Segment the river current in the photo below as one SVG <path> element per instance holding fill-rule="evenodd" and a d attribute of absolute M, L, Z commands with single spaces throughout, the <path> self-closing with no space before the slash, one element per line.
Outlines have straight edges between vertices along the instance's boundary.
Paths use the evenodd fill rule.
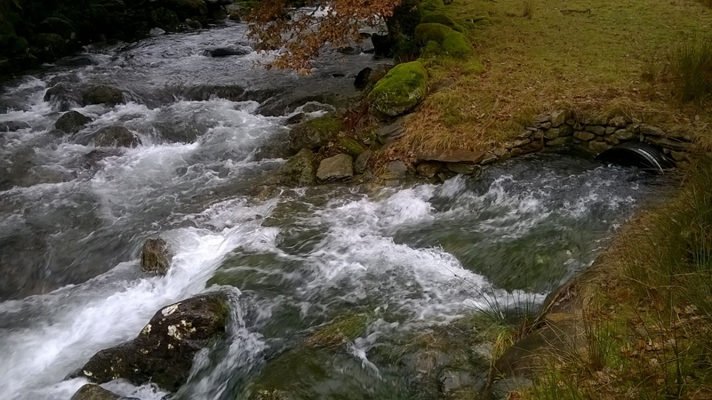
<path fill-rule="evenodd" d="M 304 110 L 315 116 L 329 108 L 319 104 L 356 95 L 352 80 L 360 69 L 386 62 L 363 53 L 348 55 L 326 50 L 310 77 L 260 67 L 270 54 L 215 58 L 204 56 L 207 48 L 246 45 L 244 25 L 236 24 L 200 32 L 160 36 L 132 45 L 99 48 L 4 85 L 0 94 L 0 122 L 23 122 L 24 129 L 0 133 L 0 309 L 0 397 L 10 399 L 69 399 L 86 380 L 63 380 L 98 351 L 134 338 L 155 312 L 165 305 L 205 292 L 221 290 L 231 293 L 232 316 L 227 341 L 198 355 L 189 381 L 175 397 L 181 399 L 246 399 L 263 389 L 288 391 L 295 399 L 439 398 L 420 389 L 403 343 L 495 304 L 507 306 L 523 301 L 540 305 L 546 294 L 593 262 L 617 228 L 642 205 L 658 196 L 665 187 L 659 178 L 631 169 L 604 165 L 582 156 L 560 153 L 529 156 L 487 167 L 478 178 L 458 176 L 440 184 L 418 183 L 392 187 L 340 184 L 283 190 L 268 200 L 252 196 L 252 182 L 285 162 L 268 149 L 285 145 L 289 116 Z M 71 106 L 94 120 L 74 136 L 52 133 L 63 104 L 43 100 L 46 90 L 59 81 L 73 85 L 110 84 L 122 89 L 130 102 L 113 106 Z M 363 316 L 363 329 L 354 340 L 336 349 L 306 349 L 303 341 L 322 326 L 355 315 Z M 160 235 L 175 251 L 171 269 L 165 278 L 142 275 L 137 260 L 144 240 Z M 134 149 L 104 150 L 98 158 L 89 135 L 102 127 L 121 123 L 139 136 L 142 144 Z M 103 385 L 118 394 L 148 400 L 168 395 L 150 385 L 136 387 L 122 381 Z M 384 348 L 403 348 L 400 359 L 387 354 Z"/>

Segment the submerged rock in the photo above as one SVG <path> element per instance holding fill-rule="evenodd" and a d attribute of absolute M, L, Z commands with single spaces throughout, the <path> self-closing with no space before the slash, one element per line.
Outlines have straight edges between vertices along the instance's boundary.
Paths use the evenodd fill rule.
<path fill-rule="evenodd" d="M 95 384 L 86 384 L 79 389 L 71 398 L 70 400 L 117 400 L 121 399 L 121 396 L 115 394 Z"/>
<path fill-rule="evenodd" d="M 322 160 L 317 171 L 317 177 L 321 182 L 349 179 L 353 176 L 353 159 L 349 155 L 343 154 L 337 154 L 339 155 Z"/>
<path fill-rule="evenodd" d="M 82 99 L 85 105 L 98 104 L 105 104 L 111 106 L 124 103 L 123 93 L 120 89 L 110 86 L 104 85 L 90 86 L 82 91 Z"/>
<path fill-rule="evenodd" d="M 31 125 L 25 122 L 21 121 L 9 121 L 5 122 L 0 122 L 0 132 L 14 132 L 23 129 L 27 129 L 31 128 Z"/>
<path fill-rule="evenodd" d="M 402 114 L 412 109 L 424 100 L 427 92 L 428 78 L 427 72 L 424 67 L 420 62 L 415 61 L 407 63 L 400 64 L 392 69 L 387 75 L 378 82 L 367 98 L 371 107 L 382 114 L 390 117 L 394 117 Z"/>
<path fill-rule="evenodd" d="M 100 147 L 127 147 L 134 148 L 141 144 L 141 140 L 126 128 L 122 126 L 111 126 L 103 128 L 96 132 L 94 140 L 95 146 Z"/>
<path fill-rule="evenodd" d="M 232 56 L 240 56 L 250 54 L 253 50 L 248 47 L 237 47 L 235 48 L 218 48 L 210 50 L 206 50 L 205 54 L 209 56 L 214 58 L 218 58 Z"/>
<path fill-rule="evenodd" d="M 172 257 L 172 255 L 167 243 L 162 238 L 157 238 L 155 239 L 148 239 L 143 246 L 141 256 L 141 268 L 144 272 L 155 275 L 165 275 L 168 271 Z"/>
<path fill-rule="evenodd" d="M 224 335 L 229 311 L 225 294 L 216 293 L 194 297 L 168 306 L 158 311 L 135 339 L 126 343 L 98 352 L 76 373 L 68 378 L 82 377 L 99 384 L 118 379 L 124 379 L 135 385 L 153 383 L 165 390 L 175 392 L 187 381 L 196 353 Z"/>
<path fill-rule="evenodd" d="M 312 185 L 316 183 L 316 162 L 313 153 L 309 150 L 305 148 L 289 159 L 286 163 L 271 173 L 268 177 L 263 180 L 262 185 L 306 186 Z"/>
<path fill-rule="evenodd" d="M 92 121 L 91 119 L 76 111 L 69 111 L 61 116 L 55 123 L 55 128 L 66 133 L 75 133 L 82 129 L 85 125 Z"/>

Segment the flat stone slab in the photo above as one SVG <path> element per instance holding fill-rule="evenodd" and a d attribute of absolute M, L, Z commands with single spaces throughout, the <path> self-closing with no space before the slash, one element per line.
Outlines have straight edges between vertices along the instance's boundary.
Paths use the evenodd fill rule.
<path fill-rule="evenodd" d="M 448 163 L 459 163 L 478 164 L 485 158 L 486 154 L 485 152 L 478 152 L 463 150 L 454 150 L 452 151 L 444 151 L 422 152 L 416 155 L 417 158 L 422 161 L 436 161 Z"/>

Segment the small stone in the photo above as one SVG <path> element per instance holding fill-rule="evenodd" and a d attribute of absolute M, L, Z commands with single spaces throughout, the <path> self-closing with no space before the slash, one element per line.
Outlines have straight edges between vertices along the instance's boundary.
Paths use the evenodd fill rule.
<path fill-rule="evenodd" d="M 374 153 L 372 150 L 366 150 L 357 157 L 354 164 L 354 168 L 355 172 L 359 174 L 363 174 L 366 170 L 368 166 L 368 162 Z"/>
<path fill-rule="evenodd" d="M 543 136 L 546 139 L 551 140 L 555 139 L 559 137 L 560 129 L 558 128 L 553 128 L 546 131 Z"/>
<path fill-rule="evenodd" d="M 634 124 L 627 126 L 626 129 L 627 130 L 634 133 L 640 133 L 640 125 L 638 124 Z"/>
<path fill-rule="evenodd" d="M 614 135 L 609 135 L 605 136 L 605 142 L 611 145 L 616 145 L 620 143 L 620 140 Z"/>
<path fill-rule="evenodd" d="M 480 165 L 485 165 L 490 164 L 498 160 L 498 158 L 495 154 L 491 153 L 486 153 L 485 157 L 484 158 L 480 163 Z"/>
<path fill-rule="evenodd" d="M 609 149 L 610 149 L 611 146 L 604 142 L 595 141 L 591 141 L 590 143 L 589 141 L 589 148 L 597 154 Z"/>
<path fill-rule="evenodd" d="M 500 158 L 504 156 L 510 152 L 506 151 L 508 150 L 503 148 L 498 148 L 494 150 L 493 149 L 493 154 Z"/>
<path fill-rule="evenodd" d="M 533 131 L 531 131 L 527 129 L 527 130 L 522 131 L 517 137 L 519 139 L 526 139 L 530 137 L 533 133 Z"/>
<path fill-rule="evenodd" d="M 539 140 L 543 139 L 544 135 L 544 131 L 542 130 L 538 130 L 532 135 L 531 139 L 535 140 Z"/>
<path fill-rule="evenodd" d="M 417 166 L 417 172 L 419 175 L 430 179 L 436 177 L 439 172 L 441 168 L 439 164 L 430 162 L 423 162 Z"/>
<path fill-rule="evenodd" d="M 574 130 L 575 129 L 571 126 L 567 124 L 566 124 L 559 127 L 559 137 L 570 136 L 573 134 Z"/>
<path fill-rule="evenodd" d="M 532 141 L 529 139 L 522 139 L 518 140 L 515 140 L 513 144 L 516 147 L 521 147 L 530 143 Z"/>
<path fill-rule="evenodd" d="M 450 370 L 446 370 L 441 373 L 439 379 L 441 383 L 442 391 L 445 393 L 449 393 L 461 389 L 465 387 L 470 386 L 475 382 L 472 376 L 471 372 L 464 371 Z"/>
<path fill-rule="evenodd" d="M 556 128 L 566 123 L 568 118 L 569 118 L 570 114 L 568 111 L 562 110 L 558 110 L 551 113 L 551 121 L 552 127 Z"/>
<path fill-rule="evenodd" d="M 522 152 L 521 148 L 515 148 L 510 151 L 511 157 L 516 157 L 521 156 L 523 152 Z"/>
<path fill-rule="evenodd" d="M 566 122 L 566 124 L 573 127 L 575 124 L 576 126 L 576 120 L 572 119 L 567 119 Z"/>
<path fill-rule="evenodd" d="M 397 139 L 403 136 L 405 132 L 405 129 L 400 121 L 389 125 L 385 126 L 378 131 L 378 135 L 386 142 L 392 141 Z"/>
<path fill-rule="evenodd" d="M 567 144 L 571 141 L 571 137 L 560 137 L 552 140 L 548 140 L 546 143 L 547 146 L 554 147 L 562 146 Z"/>
<path fill-rule="evenodd" d="M 601 136 L 605 134 L 606 129 L 602 126 L 593 125 L 589 125 L 585 127 L 585 131 L 593 133 L 596 135 Z"/>
<path fill-rule="evenodd" d="M 644 124 L 643 124 L 641 125 L 640 126 L 640 132 L 645 135 L 648 136 L 661 137 L 665 136 L 665 132 L 661 129 L 656 127 Z"/>
<path fill-rule="evenodd" d="M 424 161 L 437 161 L 447 163 L 465 163 L 476 164 L 482 161 L 485 155 L 485 152 L 476 152 L 464 150 L 453 150 L 451 151 L 439 151 L 423 152 L 416 155 L 416 159 Z"/>
<path fill-rule="evenodd" d="M 168 271 L 172 257 L 168 244 L 162 238 L 157 238 L 155 239 L 148 239 L 144 244 L 142 249 L 140 265 L 142 270 L 147 273 L 154 275 L 165 275 Z"/>
<path fill-rule="evenodd" d="M 525 153 L 531 153 L 540 150 L 544 147 L 544 144 L 542 140 L 538 140 L 540 141 L 535 141 L 521 148 L 524 154 Z"/>
<path fill-rule="evenodd" d="M 447 163 L 446 165 L 447 169 L 455 173 L 463 175 L 471 175 L 478 171 L 480 167 L 476 165 L 459 163 Z"/>
<path fill-rule="evenodd" d="M 610 119 L 609 124 L 615 127 L 620 128 L 624 128 L 628 125 L 629 121 L 626 117 L 622 116 L 617 116 Z"/>
<path fill-rule="evenodd" d="M 541 123 L 551 122 L 551 115 L 547 113 L 542 114 L 538 115 L 534 118 L 534 122 L 537 124 L 543 124 Z"/>
<path fill-rule="evenodd" d="M 616 127 L 612 126 L 610 126 L 605 128 L 605 135 L 610 135 L 612 134 L 616 131 Z"/>
<path fill-rule="evenodd" d="M 672 158 L 676 161 L 684 161 L 688 160 L 688 157 L 686 153 L 675 151 L 671 151 L 670 154 Z"/>
<path fill-rule="evenodd" d="M 396 174 L 400 175 L 404 175 L 408 170 L 406 165 L 403 161 L 397 160 L 396 161 L 392 161 L 387 164 L 386 168 L 387 172 Z"/>
<path fill-rule="evenodd" d="M 573 136 L 577 139 L 581 140 L 582 141 L 589 141 L 595 138 L 596 136 L 595 134 L 588 132 L 580 131 L 576 131 Z"/>
<path fill-rule="evenodd" d="M 348 154 L 337 154 L 339 155 L 322 160 L 317 171 L 317 178 L 322 182 L 348 179 L 353 177 L 353 160 Z"/>
<path fill-rule="evenodd" d="M 544 129 L 550 129 L 552 127 L 552 123 L 550 122 L 547 122 L 539 124 L 539 128 Z"/>

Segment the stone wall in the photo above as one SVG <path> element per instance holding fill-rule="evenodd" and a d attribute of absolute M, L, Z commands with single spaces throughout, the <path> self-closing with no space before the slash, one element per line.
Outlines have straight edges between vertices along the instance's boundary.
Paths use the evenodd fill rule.
<path fill-rule="evenodd" d="M 624 116 L 604 117 L 577 117 L 569 111 L 560 110 L 538 115 L 534 120 L 534 125 L 526 128 L 512 141 L 499 148 L 489 152 L 458 151 L 424 152 L 416 155 L 416 161 L 419 165 L 418 171 L 435 171 L 443 168 L 435 168 L 435 164 L 455 173 L 461 170 L 463 165 L 484 165 L 538 151 L 571 145 L 583 148 L 597 155 L 623 142 L 638 141 L 648 143 L 659 148 L 673 160 L 679 163 L 688 161 L 690 154 L 695 152 L 695 147 L 691 136 L 665 132 L 661 129 Z M 419 173 L 426 176 L 431 174 Z"/>

